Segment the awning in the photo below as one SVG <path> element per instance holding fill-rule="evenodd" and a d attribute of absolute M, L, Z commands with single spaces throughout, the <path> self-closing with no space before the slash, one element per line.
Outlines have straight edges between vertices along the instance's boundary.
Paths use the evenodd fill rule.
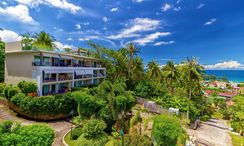
<path fill-rule="evenodd" d="M 59 70 L 44 70 L 45 74 L 50 74 L 57 73 L 61 73 L 61 71 Z"/>
<path fill-rule="evenodd" d="M 69 56 L 59 55 L 61 59 L 73 59 L 73 57 Z"/>
<path fill-rule="evenodd" d="M 85 70 L 75 70 L 77 76 L 78 75 L 85 75 L 86 74 Z"/>
<path fill-rule="evenodd" d="M 58 54 L 54 54 L 44 53 L 43 54 L 44 57 L 48 57 L 59 58 L 59 55 Z"/>
<path fill-rule="evenodd" d="M 61 73 L 73 73 L 73 70 L 60 70 Z"/>
<path fill-rule="evenodd" d="M 85 72 L 87 74 L 93 74 L 93 70 L 88 69 L 90 70 L 86 69 Z"/>

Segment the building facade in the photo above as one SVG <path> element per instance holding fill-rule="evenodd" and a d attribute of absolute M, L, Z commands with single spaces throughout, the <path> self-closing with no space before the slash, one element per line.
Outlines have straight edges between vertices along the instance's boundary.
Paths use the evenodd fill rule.
<path fill-rule="evenodd" d="M 11 43 L 7 43 L 5 49 L 5 84 L 17 84 L 19 81 L 24 80 L 34 82 L 36 82 L 38 86 L 38 90 L 37 92 L 39 96 L 52 94 L 63 93 L 71 90 L 71 88 L 84 86 L 93 84 L 97 84 L 103 81 L 106 77 L 106 68 L 103 67 L 98 59 L 84 56 L 85 51 L 81 51 L 73 53 L 60 53 L 48 51 L 32 50 L 22 50 L 22 46 L 21 42 L 15 42 Z"/>

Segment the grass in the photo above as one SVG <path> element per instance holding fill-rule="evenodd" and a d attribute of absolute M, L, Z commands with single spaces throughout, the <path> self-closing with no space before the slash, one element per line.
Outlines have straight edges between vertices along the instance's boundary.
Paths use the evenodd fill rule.
<path fill-rule="evenodd" d="M 213 115 L 211 115 L 212 118 L 219 119 L 223 119 L 223 115 L 219 112 L 214 112 Z"/>
<path fill-rule="evenodd" d="M 232 145 L 235 146 L 244 146 L 244 137 L 242 136 L 236 135 L 232 133 L 229 132 L 230 137 L 231 135 L 232 141 Z"/>
<path fill-rule="evenodd" d="M 70 146 L 77 146 L 78 145 L 78 141 L 76 140 L 71 140 L 70 135 L 71 137 L 71 132 L 69 132 L 65 137 L 64 139 L 66 143 Z"/>

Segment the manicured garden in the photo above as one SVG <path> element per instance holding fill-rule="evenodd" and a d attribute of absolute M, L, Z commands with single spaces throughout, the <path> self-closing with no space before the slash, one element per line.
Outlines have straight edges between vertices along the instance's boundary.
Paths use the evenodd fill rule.
<path fill-rule="evenodd" d="M 71 93 L 45 96 L 38 97 L 36 96 L 36 92 L 37 88 L 35 83 L 23 81 L 22 81 L 15 85 L 10 85 L 0 84 L 1 91 L 2 91 L 1 95 L 8 101 L 8 105 L 14 110 L 18 113 L 29 118 L 41 120 L 48 120 L 57 119 L 61 118 L 68 117 L 70 113 L 74 107 L 74 101 L 70 94 Z"/>
<path fill-rule="evenodd" d="M 32 145 L 39 146 L 51 146 L 54 140 L 54 131 L 53 129 L 46 125 L 41 124 L 37 125 L 33 125 L 23 126 L 18 123 L 16 123 L 12 121 L 4 121 L 0 123 L 0 145 L 3 146 L 9 146 L 13 145 L 24 146 L 34 146 Z"/>

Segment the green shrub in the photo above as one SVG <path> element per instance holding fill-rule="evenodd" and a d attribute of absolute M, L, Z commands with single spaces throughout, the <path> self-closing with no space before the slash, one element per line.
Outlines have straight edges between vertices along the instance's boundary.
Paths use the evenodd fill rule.
<path fill-rule="evenodd" d="M 4 83 L 0 83 L 0 96 L 4 96 L 4 90 L 6 86 L 6 84 Z"/>
<path fill-rule="evenodd" d="M 49 114 L 66 114 L 70 113 L 73 108 L 73 100 L 70 94 L 70 93 L 65 94 L 61 95 L 61 94 L 46 96 L 37 97 L 35 98 L 24 95 L 26 94 L 20 93 L 11 98 L 11 102 L 17 106 L 24 112 L 30 115 Z"/>
<path fill-rule="evenodd" d="M 21 93 L 21 90 L 16 86 L 6 86 L 4 91 L 4 95 L 6 99 L 11 100 L 11 98 L 19 93 Z"/>
<path fill-rule="evenodd" d="M 98 109 L 98 105 L 94 96 L 92 96 L 84 92 L 77 91 L 72 93 L 71 94 L 73 98 L 74 98 L 78 105 L 78 111 L 79 115 L 84 115 L 89 117 L 90 116 L 96 113 L 97 109 Z"/>
<path fill-rule="evenodd" d="M 51 146 L 54 139 L 54 130 L 49 127 L 50 126 L 44 125 L 34 125 L 24 126 L 20 126 L 20 124 L 12 122 L 13 121 L 8 121 L 0 124 L 0 145 L 3 146 L 8 146 L 12 145 L 21 146 L 34 146 L 32 145 L 39 146 Z"/>
<path fill-rule="evenodd" d="M 90 119 L 92 120 L 88 120 L 86 123 L 85 121 L 82 131 L 85 138 L 90 139 L 97 138 L 104 134 L 104 131 L 106 127 L 106 123 L 102 120 L 94 119 Z"/>
<path fill-rule="evenodd" d="M 72 140 L 75 140 L 79 138 L 82 133 L 82 128 L 74 128 L 76 129 L 72 129 Z"/>
<path fill-rule="evenodd" d="M 155 118 L 153 122 L 152 136 L 155 141 L 158 144 L 156 145 L 169 146 L 175 146 L 179 137 L 184 133 L 184 131 L 181 127 L 181 125 L 179 119 L 175 117 L 168 115 L 160 115 L 156 117 Z"/>
<path fill-rule="evenodd" d="M 26 94 L 31 93 L 37 92 L 37 87 L 36 83 L 24 81 L 20 81 L 22 82 L 19 82 L 17 86 L 18 86 L 21 91 Z"/>
<path fill-rule="evenodd" d="M 210 116 L 206 115 L 202 116 L 200 119 L 202 121 L 206 121 L 210 119 Z"/>

